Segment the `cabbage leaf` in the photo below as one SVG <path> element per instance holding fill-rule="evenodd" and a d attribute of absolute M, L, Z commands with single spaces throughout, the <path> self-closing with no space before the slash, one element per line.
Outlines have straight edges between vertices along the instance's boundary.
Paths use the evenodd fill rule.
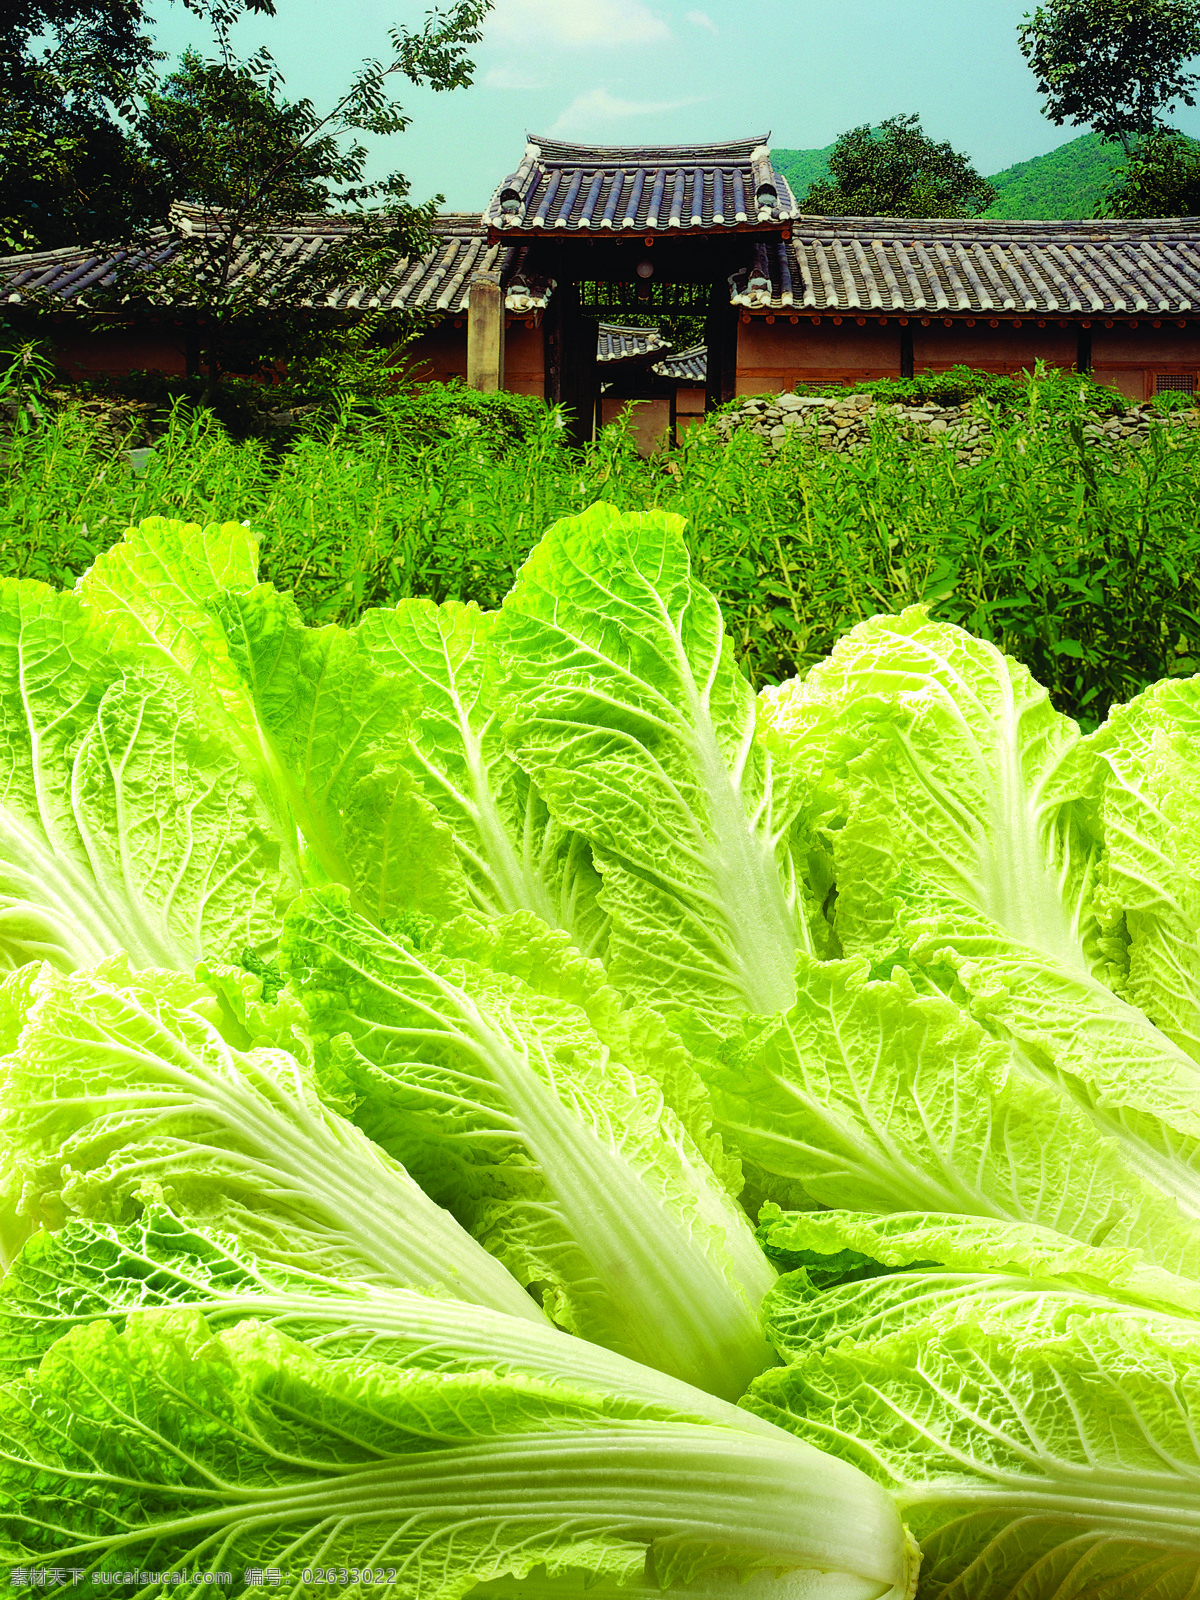
<path fill-rule="evenodd" d="M 284 906 L 295 890 L 279 835 L 200 699 L 183 683 L 122 652 L 118 642 L 84 612 L 77 598 L 37 583 L 0 580 L 0 962 L 9 967 L 44 958 L 65 971 L 123 950 L 138 964 L 188 970 L 203 957 L 223 958 L 246 947 L 270 954 Z"/>
<path fill-rule="evenodd" d="M 999 1594 L 1053 1600 L 1098 1594 L 1117 1600 L 1184 1600 L 1193 1593 L 1200 1559 L 1200 1452 L 1197 1447 L 1200 1343 L 1194 1320 L 1097 1306 L 1088 1298 L 1014 1296 L 1007 1285 L 957 1308 L 950 1297 L 916 1323 L 886 1278 L 859 1287 L 860 1326 L 873 1292 L 894 1312 L 896 1329 L 857 1339 L 833 1325 L 830 1339 L 758 1379 L 744 1404 L 823 1449 L 836 1451 L 888 1488 L 923 1548 L 921 1593 L 940 1600 L 992 1600 Z"/>
<path fill-rule="evenodd" d="M 388 1157 L 320 1098 L 310 1065 L 282 1049 L 235 1050 L 218 1031 L 219 1007 L 213 990 L 181 974 L 133 971 L 121 956 L 69 976 L 27 969 L 7 982 L 21 985 L 22 1015 L 15 1046 L 0 1062 L 0 1138 L 22 1183 L 21 1210 L 43 1226 L 59 1226 L 74 1213 L 117 1222 L 130 1219 L 146 1181 L 159 1184 L 170 1202 L 193 1216 L 214 1218 L 252 1241 L 255 1252 L 284 1263 L 352 1260 L 354 1276 L 445 1293 L 537 1320 L 541 1315 L 516 1282 Z"/>
<path fill-rule="evenodd" d="M 357 1356 L 445 1373 L 487 1370 L 621 1393 L 655 1405 L 667 1404 L 721 1425 L 772 1432 L 770 1425 L 704 1392 L 587 1341 L 557 1331 L 545 1321 L 507 1315 L 478 1304 L 436 1296 L 389 1283 L 355 1278 L 349 1257 L 334 1271 L 303 1263 L 283 1264 L 257 1257 L 247 1237 L 174 1212 L 156 1185 L 143 1186 L 134 1220 L 122 1224 L 75 1217 L 58 1230 L 37 1232 L 25 1243 L 0 1288 L 0 1378 L 20 1377 L 72 1328 L 105 1317 L 120 1329 L 133 1312 L 173 1308 L 200 1311 L 213 1332 L 252 1318 L 333 1357 Z"/>
<path fill-rule="evenodd" d="M 528 913 L 497 924 L 465 954 L 448 929 L 445 953 L 422 951 L 356 917 L 340 890 L 307 895 L 288 913 L 283 958 L 311 1016 L 318 1044 L 359 1097 L 355 1115 L 366 1132 L 398 1160 L 522 1281 L 539 1292 L 550 1316 L 563 1327 L 734 1400 L 771 1356 L 758 1321 L 758 1303 L 773 1277 L 743 1216 L 666 1099 L 640 1041 L 594 966 Z"/>
<path fill-rule="evenodd" d="M 868 1478 L 779 1430 L 713 1424 L 679 1406 L 515 1373 L 438 1371 L 357 1357 L 334 1359 L 252 1320 L 215 1333 L 195 1310 L 134 1312 L 121 1332 L 104 1320 L 72 1330 L 44 1356 L 36 1373 L 0 1388 L 0 1452 L 5 1462 L 5 1498 L 0 1510 L 0 1555 L 14 1566 L 79 1567 L 91 1575 L 135 1565 L 141 1571 L 277 1568 L 293 1573 L 288 1593 L 300 1593 L 305 1567 L 384 1570 L 392 1594 L 454 1600 L 485 1580 L 532 1571 L 650 1579 L 665 1587 L 715 1569 L 844 1571 L 873 1581 L 878 1595 L 905 1600 L 912 1562 L 903 1528 L 887 1496 Z"/>
<path fill-rule="evenodd" d="M 607 962 L 614 985 L 670 1015 L 691 1009 L 702 1022 L 722 1030 L 741 1014 L 777 1012 L 792 1002 L 794 955 L 813 944 L 812 906 L 792 832 L 802 798 L 758 737 L 755 694 L 735 665 L 715 598 L 692 577 L 680 519 L 660 512 L 624 513 L 600 504 L 554 525 L 524 565 L 492 634 L 504 674 L 510 747 L 561 824 L 587 838 L 604 881 L 601 902 L 613 920 Z"/>
<path fill-rule="evenodd" d="M 414 599 L 366 613 L 355 635 L 373 664 L 418 686 L 423 699 L 402 761 L 450 831 L 471 906 L 492 918 L 528 909 L 552 927 L 564 929 L 584 955 L 604 954 L 609 923 L 597 900 L 601 881 L 584 838 L 556 824 L 534 782 L 512 759 L 505 745 L 496 684 L 498 670 L 488 643 L 499 613 L 483 613 L 473 606 Z"/>
<path fill-rule="evenodd" d="M 420 704 L 419 690 L 404 677 L 374 669 L 353 635 L 338 627 L 307 628 L 292 598 L 257 582 L 258 540 L 251 530 L 235 522 L 201 526 L 157 517 L 146 519 L 96 562 L 77 587 L 85 610 L 145 659 L 176 675 L 205 705 L 270 817 L 296 883 L 338 881 L 350 887 L 362 911 L 377 918 L 413 909 L 441 917 L 465 909 L 468 900 L 456 876 L 451 836 L 403 767 L 411 714 Z"/>
<path fill-rule="evenodd" d="M 874 978 L 864 957 L 835 962 L 799 963 L 797 1003 L 782 1017 L 746 1026 L 746 1037 L 705 1073 L 718 1126 L 744 1160 L 759 1190 L 784 1204 L 880 1212 L 943 1212 L 1033 1223 L 1081 1241 L 1139 1248 L 1149 1262 L 1173 1272 L 1200 1278 L 1200 1226 L 1181 1211 L 1176 1197 L 1189 1169 L 1163 1161 L 1168 1183 L 1158 1186 L 1114 1118 L 1111 1132 L 1004 1040 L 996 1040 L 964 1010 L 939 993 L 921 993 L 904 967 L 896 964 L 887 978 Z"/>

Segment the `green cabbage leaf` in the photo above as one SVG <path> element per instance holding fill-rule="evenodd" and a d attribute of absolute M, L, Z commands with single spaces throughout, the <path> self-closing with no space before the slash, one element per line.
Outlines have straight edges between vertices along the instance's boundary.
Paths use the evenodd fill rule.
<path fill-rule="evenodd" d="M 586 837 L 604 881 L 600 901 L 612 920 L 607 962 L 615 986 L 671 1015 L 688 1011 L 720 1032 L 744 1013 L 772 1013 L 791 1004 L 796 952 L 813 947 L 815 908 L 805 882 L 805 853 L 793 835 L 802 796 L 758 736 L 755 695 L 734 661 L 715 598 L 692 576 L 680 519 L 660 512 L 626 513 L 599 504 L 554 526 L 526 562 L 491 634 L 503 670 L 511 753 L 534 780 L 559 824 Z"/>
<path fill-rule="evenodd" d="M 1120 748 L 1144 711 L 1117 715 L 1112 729 L 1084 744 L 1074 724 L 1051 709 L 1046 692 L 996 648 L 917 609 L 861 624 L 804 680 L 767 697 L 772 738 L 841 799 L 839 824 L 828 829 L 836 880 L 835 931 L 846 952 L 867 955 L 884 974 L 896 957 L 919 968 L 923 984 L 941 989 L 1012 1047 L 1023 1070 L 1075 1105 L 1107 1149 L 1120 1148 L 1125 1164 L 1191 1219 L 1200 1218 L 1200 1103 L 1193 1055 L 1126 995 L 1147 999 L 1144 957 L 1131 958 L 1117 878 L 1133 913 L 1132 883 L 1143 868 L 1118 821 Z M 1144 814 L 1142 855 L 1161 850 Z M 1160 1262 L 1174 1271 L 1184 1258 L 1168 1247 Z M 1169 982 L 1169 956 L 1151 964 Z"/>
<path fill-rule="evenodd" d="M 706 1075 L 718 1126 L 745 1161 L 755 1190 L 787 1206 L 886 1212 L 943 1212 L 1037 1224 L 1084 1243 L 1102 1242 L 1141 1250 L 1149 1261 L 1171 1272 L 1200 1278 L 1200 1226 L 1177 1202 L 1189 1179 L 1188 1167 L 1163 1159 L 1163 1182 L 1140 1161 L 1140 1147 L 1077 1102 L 1006 1040 L 995 1038 L 970 1014 L 940 992 L 920 992 L 909 972 L 897 963 L 887 977 L 873 977 L 865 957 L 798 964 L 799 999 L 783 1016 L 751 1024 Z"/>
<path fill-rule="evenodd" d="M 710 1395 L 602 1347 L 555 1330 L 547 1323 L 379 1280 L 354 1277 L 355 1264 L 349 1256 L 323 1270 L 319 1263 L 283 1262 L 258 1256 L 247 1236 L 174 1211 L 156 1185 L 146 1184 L 137 1198 L 132 1221 L 116 1223 L 75 1216 L 57 1231 L 39 1230 L 25 1242 L 0 1288 L 0 1381 L 21 1376 L 71 1329 L 105 1318 L 120 1330 L 135 1312 L 168 1309 L 199 1311 L 213 1332 L 252 1318 L 332 1357 L 357 1356 L 440 1372 L 493 1371 L 618 1392 L 654 1404 L 668 1404 L 715 1423 L 772 1432 L 769 1425 Z"/>
<path fill-rule="evenodd" d="M 526 910 L 568 933 L 584 955 L 602 955 L 607 945 L 608 919 L 598 903 L 600 881 L 586 840 L 556 823 L 532 779 L 515 763 L 506 748 L 497 679 L 501 674 L 489 641 L 499 615 L 455 603 L 414 599 L 368 612 L 354 634 L 373 665 L 418 686 L 422 700 L 402 762 L 449 830 L 470 906 L 489 918 Z"/>
<path fill-rule="evenodd" d="M 383 1571 L 393 1595 L 455 1597 L 502 1575 L 578 1573 L 672 1584 L 710 1572 L 792 1569 L 847 1573 L 895 1600 L 909 1595 L 912 1556 L 889 1496 L 862 1474 L 779 1430 L 730 1420 L 719 1426 L 671 1402 L 495 1370 L 447 1371 L 360 1356 L 333 1358 L 252 1319 L 215 1332 L 197 1310 L 133 1312 L 120 1331 L 105 1319 L 74 1329 L 47 1351 L 36 1372 L 0 1387 L 0 1454 L 5 1464 L 5 1494 L 0 1509 L 0 1555 L 14 1566 L 78 1567 L 90 1576 L 134 1566 L 140 1571 L 281 1569 L 292 1574 L 287 1593 L 300 1594 L 306 1567 Z"/>
<path fill-rule="evenodd" d="M 224 958 L 247 947 L 268 954 L 274 949 L 283 907 L 296 891 L 283 841 L 200 695 L 150 662 L 124 652 L 116 638 L 87 614 L 76 597 L 31 581 L 0 580 L 0 964 L 11 967 L 42 958 L 67 971 L 125 950 L 137 964 L 187 970 L 204 957 Z"/>
<path fill-rule="evenodd" d="M 1150 688 L 1126 706 L 1114 707 L 1104 725 L 1083 743 L 1097 770 L 1091 786 L 1097 798 L 1103 840 L 1096 905 L 1104 930 L 1127 947 L 1119 991 L 1194 1060 L 1200 1061 L 1200 896 L 1200 694 L 1195 680 L 1167 680 Z"/>
<path fill-rule="evenodd" d="M 335 881 L 348 885 L 364 913 L 379 918 L 413 909 L 440 917 L 466 908 L 467 896 L 458 880 L 450 835 L 403 766 L 411 715 L 421 704 L 420 690 L 410 678 L 375 669 L 353 634 L 335 626 L 308 628 L 291 597 L 257 582 L 258 538 L 240 523 L 201 525 L 149 517 L 101 557 L 79 582 L 78 593 L 87 612 L 133 650 L 200 696 L 283 842 L 295 883 Z"/>
<path fill-rule="evenodd" d="M 681 1047 L 653 1016 L 623 1009 L 600 969 L 530 914 L 445 930 L 443 950 L 426 951 L 357 917 L 340 890 L 305 895 L 289 914 L 284 936 L 284 963 L 309 1012 L 319 1053 L 354 1090 L 358 1123 L 532 1290 L 558 1325 L 734 1400 L 771 1356 L 758 1321 L 758 1305 L 773 1275 L 724 1183 L 706 1159 L 712 1136 L 701 1126 L 694 1139 L 665 1096 L 663 1076 L 686 1073 Z"/>
<path fill-rule="evenodd" d="M 147 1181 L 187 1214 L 217 1220 L 253 1241 L 256 1252 L 282 1262 L 333 1260 L 353 1262 L 352 1275 L 448 1294 L 538 1321 L 539 1310 L 500 1264 L 476 1243 L 393 1161 L 321 1097 L 309 1062 L 280 1048 L 234 1049 L 220 1031 L 220 1002 L 212 989 L 181 974 L 133 971 L 123 956 L 68 976 L 30 966 L 6 980 L 14 1016 L 12 1049 L 0 1061 L 0 1131 L 10 1167 L 21 1181 L 20 1211 L 41 1226 L 57 1227 L 76 1214 L 111 1221 L 129 1220 Z"/>
<path fill-rule="evenodd" d="M 931 1272 L 878 1277 L 815 1294 L 802 1269 L 782 1281 L 778 1295 L 813 1304 L 783 1319 L 786 1335 L 803 1339 L 791 1364 L 760 1376 L 744 1405 L 861 1468 L 890 1490 L 923 1550 L 920 1594 L 945 1600 L 992 1600 L 999 1594 L 1061 1600 L 1096 1593 L 1122 1600 L 1183 1600 L 1193 1592 L 1200 1553 L 1200 1474 L 1196 1406 L 1200 1345 L 1194 1319 L 1131 1309 L 1058 1285 L 990 1273 L 974 1284 Z"/>

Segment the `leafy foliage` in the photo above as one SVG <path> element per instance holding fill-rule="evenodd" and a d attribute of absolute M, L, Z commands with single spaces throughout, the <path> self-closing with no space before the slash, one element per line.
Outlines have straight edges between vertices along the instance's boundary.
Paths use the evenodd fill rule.
<path fill-rule="evenodd" d="M 772 1564 L 841 1566 L 903 1594 L 905 1555 L 897 1517 L 881 1490 L 843 1463 L 820 1456 L 782 1431 L 697 1422 L 675 1404 L 486 1368 L 446 1373 L 415 1362 L 329 1357 L 252 1319 L 213 1334 L 199 1311 L 134 1313 L 120 1334 L 104 1320 L 72 1331 L 47 1353 L 38 1370 L 0 1393 L 0 1427 L 8 1493 L 0 1522 L 0 1546 L 14 1566 L 77 1565 L 90 1593 L 102 1591 L 113 1562 L 132 1558 L 147 1571 L 288 1569 L 290 1594 L 304 1569 L 368 1571 L 394 1596 L 458 1598 L 483 1582 L 532 1570 L 636 1580 L 648 1565 L 664 1585 L 727 1567 L 744 1574 Z M 807 1531 L 832 1525 L 851 1485 L 858 1520 L 837 1539 Z M 541 1462 L 539 1495 L 528 1478 L 530 1460 Z M 152 1575 L 151 1593 L 167 1587 Z"/>
<path fill-rule="evenodd" d="M 354 623 L 366 608 L 414 597 L 498 606 L 542 527 L 603 497 L 630 510 L 655 505 L 684 516 L 694 569 L 720 598 L 735 655 L 756 683 L 776 682 L 817 662 L 857 621 L 921 601 L 1028 664 L 1062 710 L 1091 721 L 1158 678 L 1192 673 L 1200 659 L 1194 494 L 1197 433 L 1184 427 L 1109 459 L 1093 446 L 1085 427 L 1125 407 L 1120 395 L 1070 374 L 1025 381 L 953 372 L 873 386 L 883 400 L 962 399 L 974 392 L 994 438 L 977 467 L 907 441 L 881 417 L 865 454 L 847 459 L 796 441 L 774 456 L 746 432 L 726 444 L 708 427 L 691 432 L 669 465 L 640 459 L 613 429 L 583 456 L 566 449 L 554 412 L 523 396 L 474 396 L 437 386 L 319 425 L 282 457 L 255 439 L 236 445 L 206 416 L 179 411 L 138 478 L 101 440 L 87 414 L 67 407 L 42 423 L 20 418 L 3 473 L 0 558 L 12 573 L 69 585 L 130 523 L 155 514 L 212 522 L 230 505 L 264 534 L 263 574 L 293 593 L 306 621 Z M 1153 622 L 1147 627 L 1144 596 L 1156 596 Z"/>
<path fill-rule="evenodd" d="M 801 149 L 773 146 L 771 152 L 772 164 L 787 180 L 795 196 L 799 197 L 816 183 L 830 181 L 828 158 L 836 146 L 832 145 L 818 149 Z"/>
<path fill-rule="evenodd" d="M 0 1242 L 12 1265 L 0 1290 L 0 1555 L 63 1600 L 74 1576 L 98 1595 L 132 1559 L 157 1597 L 182 1567 L 276 1564 L 298 1597 L 318 1562 L 345 1562 L 350 1590 L 445 1600 L 531 1578 L 533 1596 L 662 1592 L 777 1600 L 995 1600 L 995 1594 L 1188 1600 L 1200 1571 L 1200 1110 L 1200 800 L 1200 674 L 1159 680 L 1085 736 L 1022 664 L 919 604 L 863 619 L 803 675 L 756 694 L 740 670 L 675 514 L 597 502 L 549 527 L 497 611 L 416 600 L 316 628 L 258 574 L 259 540 L 245 524 L 147 519 L 100 556 L 71 593 L 12 579 L 0 695 L 7 769 L 0 793 L 0 936 L 15 968 L 0 985 Z M 1034 376 L 1025 423 L 1032 437 L 1046 382 Z"/>
<path fill-rule="evenodd" d="M 291 104 L 275 97 L 276 85 L 239 64 L 205 60 L 191 48 L 183 53 L 176 67 L 146 95 L 140 124 L 150 158 L 165 174 L 173 197 L 203 206 L 246 205 L 272 169 L 278 168 L 274 198 L 282 213 L 326 211 L 331 204 L 331 184 L 349 180 L 358 169 L 351 155 L 344 155 L 332 133 L 309 139 L 316 118 L 310 101 Z"/>
<path fill-rule="evenodd" d="M 1128 154 L 1133 141 L 1161 130 L 1163 117 L 1178 104 L 1193 106 L 1197 73 L 1186 69 L 1200 52 L 1200 4 L 1195 0 L 1046 0 L 1018 27 L 1018 40 L 1044 98 L 1044 112 L 1053 123 L 1089 124 L 1102 139 L 1119 141 Z"/>
<path fill-rule="evenodd" d="M 174 195 L 191 200 L 200 212 L 182 246 L 164 260 L 155 277 L 155 291 L 190 311 L 199 329 L 211 391 L 223 370 L 262 371 L 294 356 L 302 360 L 329 340 L 329 318 L 313 318 L 311 308 L 352 284 L 368 296 L 398 257 L 419 255 L 432 246 L 436 200 L 416 206 L 407 201 L 408 184 L 398 173 L 368 184 L 364 176 L 367 152 L 356 135 L 401 133 L 411 121 L 388 91 L 394 74 L 441 92 L 470 83 L 472 67 L 465 50 L 477 42 L 490 0 L 457 0 L 447 13 L 431 13 L 421 30 L 393 27 L 391 62 L 367 61 L 331 110 L 322 116 L 308 99 L 285 101 L 281 76 L 265 50 L 244 63 L 234 57 L 225 26 L 218 27 L 219 59 L 207 62 L 190 52 L 156 92 L 147 95 L 139 126 L 150 157 Z M 318 252 L 281 252 L 278 231 L 336 205 L 342 215 L 330 239 Z M 146 293 L 139 273 L 120 273 L 104 298 L 119 306 Z"/>
<path fill-rule="evenodd" d="M 815 182 L 799 200 L 802 211 L 823 215 L 954 217 L 979 215 L 993 202 L 994 190 L 948 142 L 938 143 L 924 134 L 917 115 L 901 115 L 886 119 L 875 129 L 868 124 L 848 131 L 839 138 L 828 155 L 829 180 Z"/>
<path fill-rule="evenodd" d="M 1194 216 L 1200 213 L 1200 144 L 1180 133 L 1170 130 L 1156 132 L 1137 145 L 1123 167 L 1117 169 L 1097 208 L 1098 213 L 1116 217 L 1149 217 Z"/>
<path fill-rule="evenodd" d="M 0 66 L 0 170 L 0 227 L 13 247 L 109 239 L 146 244 L 149 225 L 164 223 L 171 200 L 188 201 L 193 209 L 180 238 L 159 260 L 153 293 L 170 297 L 199 336 L 211 398 L 223 370 L 261 375 L 289 359 L 311 366 L 361 339 L 310 308 L 352 284 L 368 296 L 397 258 L 430 249 L 436 200 L 414 205 L 402 174 L 367 182 L 362 134 L 399 134 L 411 121 L 389 90 L 396 75 L 439 92 L 471 82 L 470 51 L 492 0 L 461 0 L 429 14 L 420 28 L 393 27 L 391 61 L 367 60 L 330 110 L 321 113 L 307 97 L 289 102 L 278 68 L 265 48 L 243 62 L 230 43 L 233 24 L 248 9 L 274 15 L 272 0 L 186 0 L 213 28 L 217 54 L 209 60 L 190 50 L 164 79 L 153 72 L 161 57 L 142 34 L 146 19 L 137 0 L 24 4 Z M 110 316 L 144 302 L 149 291 L 134 255 L 109 284 L 92 286 L 90 304 Z M 279 250 L 279 230 L 336 207 L 343 213 L 322 250 L 289 253 Z M 400 342 L 421 319 L 375 319 L 374 335 Z M 36 56 L 31 41 L 46 26 L 57 30 L 55 44 Z"/>
<path fill-rule="evenodd" d="M 109 238 L 147 220 L 164 204 L 159 181 L 124 120 L 161 57 L 146 34 L 146 16 L 140 0 L 16 0 L 6 7 L 0 46 L 0 247 L 10 251 L 32 248 L 53 248 L 85 240 Z"/>
<path fill-rule="evenodd" d="M 986 217 L 1033 219 L 1080 219 L 1091 216 L 1123 154 L 1119 143 L 1104 140 L 1095 134 L 1085 134 L 1050 151 L 986 177 L 997 195 L 981 214 Z M 822 149 L 800 150 L 777 147 L 772 150 L 773 163 L 787 178 L 796 196 L 803 196 L 812 185 L 832 182 L 827 160 L 836 146 L 831 145 Z"/>
<path fill-rule="evenodd" d="M 1034 219 L 1082 219 L 1092 215 L 1124 154 L 1119 143 L 1088 133 L 1033 159 L 1018 163 L 988 178 L 997 196 L 982 215 L 994 218 Z"/>

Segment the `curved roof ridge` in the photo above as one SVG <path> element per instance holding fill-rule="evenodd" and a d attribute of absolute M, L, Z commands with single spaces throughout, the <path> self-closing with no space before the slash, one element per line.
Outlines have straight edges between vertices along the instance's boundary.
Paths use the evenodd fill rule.
<path fill-rule="evenodd" d="M 482 216 L 492 238 L 522 236 L 605 237 L 648 235 L 782 231 L 795 213 L 795 200 L 784 176 L 774 169 L 765 137 L 703 145 L 579 145 L 530 135 L 518 167 L 498 186 Z"/>
<path fill-rule="evenodd" d="M 535 145 L 540 151 L 543 160 L 552 162 L 580 160 L 597 160 L 629 163 L 635 159 L 646 165 L 658 153 L 664 160 L 675 161 L 685 156 L 693 160 L 719 157 L 748 159 L 752 151 L 769 144 L 770 132 L 762 136 L 700 144 L 681 144 L 673 145 L 642 142 L 626 145 L 575 143 L 527 133 L 527 144 Z"/>

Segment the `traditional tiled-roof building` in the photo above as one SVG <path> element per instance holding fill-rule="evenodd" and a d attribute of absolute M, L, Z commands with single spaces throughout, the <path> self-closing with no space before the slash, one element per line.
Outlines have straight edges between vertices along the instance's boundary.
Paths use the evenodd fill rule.
<path fill-rule="evenodd" d="M 439 246 L 419 259 L 394 261 L 372 291 L 341 284 L 317 310 L 351 316 L 373 308 L 423 312 L 431 326 L 407 354 L 428 378 L 463 377 L 564 403 L 585 437 L 603 411 L 603 395 L 651 400 L 703 384 L 706 403 L 810 381 L 848 381 L 965 364 L 1002 373 L 1030 369 L 1035 361 L 1092 371 L 1133 398 L 1200 383 L 1200 219 L 1085 222 L 956 221 L 804 216 L 760 137 L 706 146 L 583 146 L 534 136 L 481 215 L 456 213 L 438 219 Z M 30 301 L 57 308 L 60 359 L 81 372 L 144 366 L 179 372 L 196 359 L 194 309 L 177 290 L 156 295 L 156 275 L 187 252 L 213 221 L 197 208 L 181 205 L 139 251 L 62 250 L 0 259 L 0 301 L 13 314 Z M 237 266 L 261 284 L 264 315 L 269 314 L 272 271 L 327 248 L 347 225 L 338 217 L 312 216 L 279 230 L 270 251 Z M 626 321 L 633 314 L 702 316 L 704 344 L 664 361 L 662 342 Z M 119 278 L 135 288 L 139 310 L 108 335 L 77 317 Z"/>
<path fill-rule="evenodd" d="M 1162 387 L 1194 387 L 1200 371 L 1200 219 L 1047 222 L 801 217 L 794 223 L 790 239 L 761 248 L 731 282 L 733 304 L 740 309 L 739 388 L 788 387 L 799 381 L 859 379 L 946 368 L 960 362 L 986 370 L 1019 373 L 1040 358 L 1052 366 L 1086 368 L 1139 401 Z"/>
<path fill-rule="evenodd" d="M 169 222 L 136 251 L 79 246 L 0 259 L 0 307 L 62 307 L 55 331 L 60 363 L 74 375 L 144 369 L 182 375 L 199 360 L 194 309 L 179 291 L 177 274 L 168 293 L 158 286 L 162 266 L 178 261 L 214 222 L 198 207 L 178 202 L 171 206 Z M 437 218 L 438 246 L 417 259 L 398 258 L 370 293 L 350 283 L 327 295 L 320 309 L 345 316 L 373 310 L 419 312 L 433 322 L 414 358 L 417 370 L 432 379 L 466 378 L 466 325 L 471 283 L 481 276 L 499 277 L 506 283 L 505 306 L 512 332 L 507 353 L 510 379 L 519 392 L 542 394 L 543 374 L 539 321 L 554 287 L 529 269 L 527 248 L 490 242 L 477 213 L 446 213 Z M 317 256 L 345 233 L 345 221 L 335 216 L 309 215 L 277 230 L 269 260 L 261 252 L 236 262 L 233 274 L 262 283 L 264 310 L 269 310 L 272 267 L 284 270 L 299 257 Z"/>
<path fill-rule="evenodd" d="M 496 190 L 482 217 L 492 238 L 530 238 L 588 233 L 601 237 L 751 232 L 782 223 L 799 214 L 785 178 L 774 171 L 765 137 L 704 146 L 585 146 L 530 136 L 520 165 Z"/>

